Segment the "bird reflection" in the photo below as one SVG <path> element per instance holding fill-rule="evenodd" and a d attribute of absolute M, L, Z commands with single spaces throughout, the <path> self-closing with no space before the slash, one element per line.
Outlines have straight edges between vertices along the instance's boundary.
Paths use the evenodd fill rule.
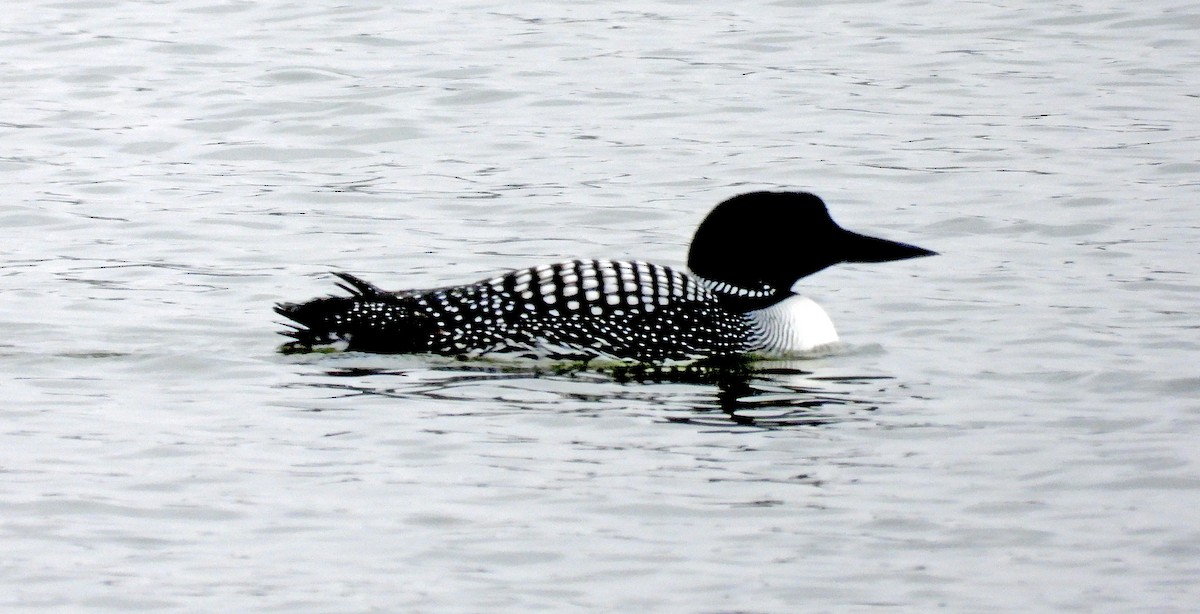
<path fill-rule="evenodd" d="M 557 411 L 599 415 L 615 410 L 645 414 L 659 422 L 715 429 L 751 430 L 808 428 L 869 419 L 891 378 L 874 375 L 821 375 L 804 369 L 805 363 L 693 363 L 675 366 L 651 365 L 531 365 L 450 363 L 396 368 L 372 366 L 343 366 L 304 373 L 304 381 L 284 386 L 335 390 L 339 409 L 356 410 L 354 399 L 379 398 L 437 401 L 467 401 L 450 412 L 458 415 L 497 412 Z M 491 397 L 495 404 L 482 402 Z"/>

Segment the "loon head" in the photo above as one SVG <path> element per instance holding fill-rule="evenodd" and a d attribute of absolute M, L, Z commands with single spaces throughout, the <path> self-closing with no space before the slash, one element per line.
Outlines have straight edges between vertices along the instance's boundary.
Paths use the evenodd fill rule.
<path fill-rule="evenodd" d="M 754 192 L 733 197 L 717 205 L 698 227 L 689 250 L 688 266 L 694 274 L 705 280 L 724 305 L 741 312 L 764 308 L 792 296 L 791 287 L 798 280 L 840 262 L 883 262 L 932 255 L 937 253 L 916 246 L 858 234 L 841 228 L 831 218 L 823 201 L 815 195 L 802 192 Z"/>

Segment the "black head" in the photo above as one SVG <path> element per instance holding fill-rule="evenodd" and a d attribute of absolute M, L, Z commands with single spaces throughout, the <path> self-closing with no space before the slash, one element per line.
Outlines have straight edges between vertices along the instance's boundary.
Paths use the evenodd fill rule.
<path fill-rule="evenodd" d="M 713 209 L 697 229 L 689 251 L 688 266 L 697 275 L 717 284 L 722 303 L 740 311 L 762 308 L 790 296 L 790 288 L 799 279 L 841 262 L 883 262 L 932 255 L 937 252 L 902 243 L 864 236 L 841 228 L 830 217 L 823 201 L 815 195 L 801 192 L 755 192 L 737 196 L 723 202 Z"/>

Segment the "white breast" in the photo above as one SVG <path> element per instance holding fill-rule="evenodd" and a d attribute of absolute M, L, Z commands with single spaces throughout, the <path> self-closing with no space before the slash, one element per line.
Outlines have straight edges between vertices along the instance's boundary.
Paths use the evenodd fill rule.
<path fill-rule="evenodd" d="M 745 315 L 751 320 L 755 329 L 751 339 L 754 351 L 772 358 L 790 356 L 811 351 L 816 348 L 838 342 L 839 338 L 831 320 L 824 310 L 810 298 L 794 295 L 767 308 L 749 312 Z"/>

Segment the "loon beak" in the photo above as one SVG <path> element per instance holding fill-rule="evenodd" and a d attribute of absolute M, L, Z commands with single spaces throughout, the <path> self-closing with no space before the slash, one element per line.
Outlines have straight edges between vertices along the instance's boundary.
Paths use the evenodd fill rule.
<path fill-rule="evenodd" d="M 842 262 L 886 262 L 935 255 L 936 252 L 908 244 L 857 234 L 847 230 L 842 242 Z"/>

